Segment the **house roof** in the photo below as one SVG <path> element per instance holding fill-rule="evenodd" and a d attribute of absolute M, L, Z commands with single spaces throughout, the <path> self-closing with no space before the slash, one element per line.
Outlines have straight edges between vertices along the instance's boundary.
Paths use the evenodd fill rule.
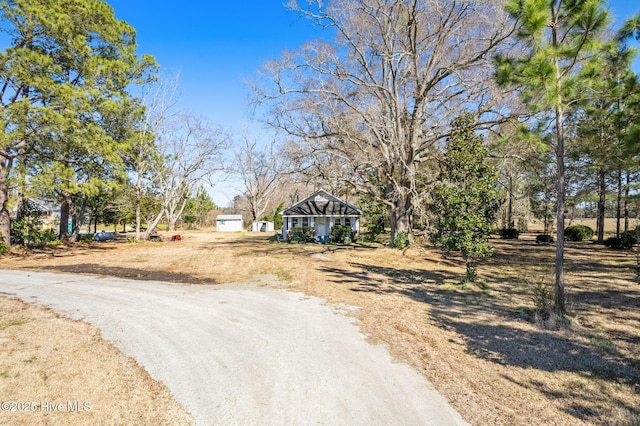
<path fill-rule="evenodd" d="M 242 220 L 242 215 L 218 215 L 216 218 L 216 220 Z"/>
<path fill-rule="evenodd" d="M 43 211 L 43 212 L 55 210 L 60 210 L 60 204 L 50 201 L 41 199 L 31 198 L 26 198 L 25 202 L 30 204 L 34 208 L 39 211 Z"/>
<path fill-rule="evenodd" d="M 320 190 L 303 200 L 282 211 L 282 216 L 362 216 L 363 212 L 355 206 L 345 202 L 323 190 Z"/>

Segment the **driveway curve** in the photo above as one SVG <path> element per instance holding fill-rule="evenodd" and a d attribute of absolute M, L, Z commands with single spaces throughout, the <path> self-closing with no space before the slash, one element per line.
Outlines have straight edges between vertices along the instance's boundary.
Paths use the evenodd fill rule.
<path fill-rule="evenodd" d="M 460 425 L 466 423 L 424 377 L 406 365 L 393 361 L 384 346 L 368 344 L 352 320 L 318 298 L 274 288 L 276 277 L 262 276 L 246 282 L 227 285 L 205 286 L 63 274 L 0 270 L 0 294 L 49 307 L 66 317 L 87 322 L 101 329 L 103 337 L 112 342 L 125 354 L 133 358 L 156 379 L 164 382 L 174 396 L 194 417 L 199 425 L 257 424 L 404 425 Z"/>

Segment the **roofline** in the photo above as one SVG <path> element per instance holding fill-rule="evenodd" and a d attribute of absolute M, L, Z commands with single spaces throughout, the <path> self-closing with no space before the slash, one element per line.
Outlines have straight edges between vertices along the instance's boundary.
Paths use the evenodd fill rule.
<path fill-rule="evenodd" d="M 321 193 L 327 194 L 329 196 L 334 198 L 340 202 L 355 210 L 360 213 L 361 217 L 365 213 L 360 209 L 353 205 L 345 201 L 323 189 L 319 189 L 313 193 L 302 200 L 284 209 L 279 215 L 285 216 L 285 211 L 292 209 L 303 203 L 307 200 Z M 308 216 L 334 216 L 332 215 L 296 215 L 301 217 Z M 338 215 L 341 216 L 355 216 L 353 215 Z M 296 216 L 294 215 L 286 215 L 289 216 Z"/>

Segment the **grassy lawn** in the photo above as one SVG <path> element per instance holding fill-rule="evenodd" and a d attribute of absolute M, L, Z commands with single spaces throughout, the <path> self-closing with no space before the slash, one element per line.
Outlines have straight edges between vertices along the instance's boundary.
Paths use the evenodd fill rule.
<path fill-rule="evenodd" d="M 412 248 L 403 252 L 371 242 L 347 246 L 270 244 L 264 234 L 225 234 L 205 230 L 182 232 L 182 241 L 129 244 L 125 242 L 90 243 L 27 253 L 16 252 L 0 259 L 3 268 L 98 274 L 136 279 L 165 280 L 198 285 L 212 285 L 240 281 L 257 274 L 277 275 L 283 288 L 325 298 L 337 311 L 355 316 L 372 343 L 386 344 L 394 357 L 415 367 L 424 374 L 467 420 L 476 425 L 513 424 L 589 424 L 640 425 L 640 286 L 636 279 L 637 253 L 611 250 L 589 242 L 567 243 L 566 277 L 570 315 L 567 326 L 544 328 L 554 322 L 535 316 L 535 303 L 553 281 L 554 246 L 536 245 L 532 234 L 515 241 L 493 240 L 496 254 L 480 264 L 480 285 L 464 287 L 456 285 L 465 269 L 460 258 L 442 259 L 438 252 L 428 247 Z M 0 383 L 27 388 L 31 383 L 11 375 L 0 377 Z M 5 323 L 20 321 L 21 315 L 6 313 Z M 6 339 L 8 327 L 0 330 L 0 339 Z M 344 309 L 345 304 L 358 309 Z"/>

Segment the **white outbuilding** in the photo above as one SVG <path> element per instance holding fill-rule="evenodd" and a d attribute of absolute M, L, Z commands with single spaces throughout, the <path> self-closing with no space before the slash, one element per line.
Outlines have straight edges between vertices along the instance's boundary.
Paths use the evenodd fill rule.
<path fill-rule="evenodd" d="M 274 222 L 268 221 L 258 221 L 253 223 L 252 227 L 252 231 L 255 232 L 274 232 L 275 229 Z"/>
<path fill-rule="evenodd" d="M 243 231 L 244 225 L 242 215 L 218 215 L 216 218 L 216 228 L 218 232 L 238 232 Z"/>

